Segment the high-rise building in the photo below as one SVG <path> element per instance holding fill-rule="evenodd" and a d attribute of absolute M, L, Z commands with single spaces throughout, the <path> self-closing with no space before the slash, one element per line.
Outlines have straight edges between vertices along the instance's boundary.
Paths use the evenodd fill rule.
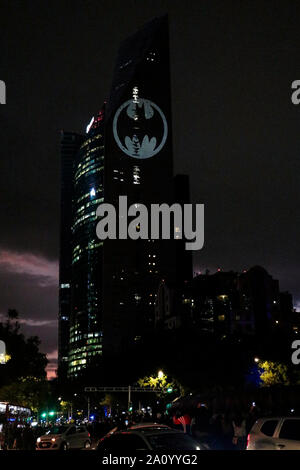
<path fill-rule="evenodd" d="M 168 20 L 165 16 L 151 21 L 141 30 L 124 41 L 120 48 L 116 64 L 110 97 L 107 107 L 105 149 L 105 201 L 117 207 L 120 194 L 128 197 L 128 206 L 132 204 L 143 204 L 149 207 L 151 203 L 171 203 L 174 197 L 173 186 L 173 164 L 170 83 Z M 121 354 L 135 343 L 143 340 L 143 333 L 154 324 L 154 306 L 159 284 L 162 278 L 175 278 L 175 268 L 174 241 L 166 240 L 127 240 L 105 240 L 104 265 L 105 269 L 103 307 L 104 358 L 111 358 Z"/>
<path fill-rule="evenodd" d="M 103 200 L 104 150 L 104 107 L 88 128 L 86 136 L 77 153 L 74 160 L 73 174 L 71 243 L 72 257 L 71 307 L 68 363 L 68 375 L 78 375 L 90 365 L 97 362 L 102 353 L 102 280 L 103 258 L 103 242 L 96 237 L 96 209 Z"/>
<path fill-rule="evenodd" d="M 191 254 L 184 251 L 184 245 L 180 240 L 142 239 L 133 240 L 125 238 L 100 241 L 96 236 L 96 210 L 101 202 L 110 203 L 118 208 L 120 196 L 127 196 L 127 206 L 145 204 L 150 210 L 150 205 L 177 202 L 182 203 L 189 202 L 188 179 L 183 176 L 173 179 L 172 125 L 171 117 L 168 20 L 165 16 L 153 20 L 121 45 L 117 59 L 109 101 L 98 117 L 91 122 L 87 133 L 72 156 L 73 163 L 72 198 L 72 217 L 64 222 L 68 225 L 69 245 L 63 244 L 63 249 L 67 249 L 70 268 L 69 312 L 68 376 L 77 376 L 91 368 L 102 355 L 105 364 L 129 351 L 143 341 L 143 337 L 154 324 L 154 307 L 159 286 L 163 279 L 173 282 L 188 280 L 192 273 Z"/>
<path fill-rule="evenodd" d="M 61 199 L 60 222 L 60 253 L 59 276 L 59 327 L 58 350 L 58 364 L 60 369 L 66 372 L 68 362 L 69 340 L 70 321 L 71 311 L 71 285 L 72 275 L 71 271 L 72 261 L 71 236 L 72 214 L 73 169 L 74 159 L 83 140 L 82 136 L 75 133 L 61 131 Z"/>
<path fill-rule="evenodd" d="M 242 292 L 243 298 L 247 299 L 248 309 L 249 312 L 253 317 L 256 335 L 260 336 L 264 336 L 270 333 L 272 326 L 274 326 L 274 321 L 280 306 L 279 281 L 273 278 L 265 269 L 260 266 L 254 266 L 240 276 L 239 281 L 239 288 Z"/>
<path fill-rule="evenodd" d="M 294 320 L 292 296 L 289 292 L 280 293 L 278 280 L 274 279 L 265 269 L 259 266 L 255 266 L 241 273 L 230 271 L 226 272 L 219 270 L 213 274 L 199 274 L 190 282 L 175 286 L 168 283 L 161 283 L 155 309 L 155 319 L 156 327 L 167 329 L 175 329 L 184 326 L 191 327 L 201 332 L 210 333 L 221 336 L 233 334 L 254 335 L 259 339 L 279 329 L 289 331 L 297 326 Z"/>
<path fill-rule="evenodd" d="M 185 240 L 184 239 L 180 240 L 176 240 L 175 250 L 176 262 L 176 273 L 175 280 L 177 284 L 183 282 L 187 282 L 191 280 L 193 276 L 193 264 L 192 251 L 187 251 L 185 248 Z M 189 176 L 187 175 L 179 174 L 174 176 L 174 200 L 182 206 L 183 208 L 184 204 L 190 204 L 190 191 Z"/>

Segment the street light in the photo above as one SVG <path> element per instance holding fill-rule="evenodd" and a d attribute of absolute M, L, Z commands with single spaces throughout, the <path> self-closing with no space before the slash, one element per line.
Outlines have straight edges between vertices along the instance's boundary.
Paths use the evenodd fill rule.
<path fill-rule="evenodd" d="M 259 358 L 257 357 L 255 357 L 254 360 L 255 363 L 258 363 L 259 362 Z"/>
<path fill-rule="evenodd" d="M 161 379 L 163 378 L 164 374 L 162 370 L 161 369 L 158 373 L 158 378 Z"/>

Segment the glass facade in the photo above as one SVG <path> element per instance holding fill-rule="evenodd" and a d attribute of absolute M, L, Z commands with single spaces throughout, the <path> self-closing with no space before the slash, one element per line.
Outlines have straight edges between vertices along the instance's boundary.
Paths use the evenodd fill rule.
<path fill-rule="evenodd" d="M 129 205 L 161 203 L 173 204 L 175 193 L 180 202 L 186 202 L 186 188 L 188 184 L 181 178 L 175 186 L 180 189 L 180 195 L 174 190 L 169 55 L 168 20 L 166 16 L 152 21 L 121 45 L 116 63 L 109 102 L 88 125 L 87 132 L 74 159 L 73 166 L 71 240 L 68 248 L 71 252 L 71 274 L 70 287 L 71 310 L 69 325 L 68 375 L 75 377 L 101 363 L 111 365 L 111 359 L 124 357 L 129 350 L 136 350 L 137 343 L 142 342 L 148 330 L 154 327 L 154 309 L 158 288 L 162 279 L 176 279 L 176 263 L 180 265 L 181 276 L 187 279 L 185 257 L 180 252 L 178 240 L 141 240 L 121 239 L 100 241 L 96 235 L 96 227 L 99 220 L 96 216 L 97 207 L 104 201 L 118 207 L 120 195 L 127 195 Z"/>
<path fill-rule="evenodd" d="M 73 170 L 74 161 L 80 146 L 83 141 L 83 136 L 75 133 L 62 131 L 61 136 L 61 200 L 60 223 L 60 254 L 59 277 L 59 324 L 58 347 L 58 357 L 59 373 L 63 374 L 67 372 L 68 364 L 69 336 L 70 328 L 71 304 L 72 265 L 71 233 L 72 217 Z"/>
<path fill-rule="evenodd" d="M 85 139 L 81 145 L 74 161 L 73 172 L 72 223 L 71 229 L 72 231 L 71 242 L 72 258 L 71 313 L 68 364 L 68 374 L 75 377 L 91 364 L 96 362 L 102 354 L 102 281 L 103 243 L 96 237 L 96 209 L 103 200 L 104 140 L 104 109 L 102 109 L 89 128 Z"/>

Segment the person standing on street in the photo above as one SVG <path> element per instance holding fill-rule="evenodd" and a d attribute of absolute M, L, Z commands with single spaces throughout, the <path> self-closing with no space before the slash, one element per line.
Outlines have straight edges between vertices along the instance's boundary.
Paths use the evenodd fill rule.
<path fill-rule="evenodd" d="M 247 437 L 246 424 L 246 420 L 244 419 L 243 418 L 241 414 L 237 414 L 232 423 L 234 432 L 234 436 L 232 442 L 235 450 L 245 450 L 246 448 Z"/>

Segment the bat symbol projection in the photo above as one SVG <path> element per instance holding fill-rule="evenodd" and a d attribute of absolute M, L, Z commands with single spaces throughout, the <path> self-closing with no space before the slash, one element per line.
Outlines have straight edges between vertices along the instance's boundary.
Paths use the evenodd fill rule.
<path fill-rule="evenodd" d="M 157 154 L 163 147 L 166 141 L 168 133 L 168 125 L 164 114 L 158 106 L 150 100 L 138 98 L 138 101 L 129 100 L 123 103 L 118 109 L 114 117 L 113 124 L 113 132 L 116 143 L 123 152 L 129 156 L 139 159 L 147 159 Z"/>

